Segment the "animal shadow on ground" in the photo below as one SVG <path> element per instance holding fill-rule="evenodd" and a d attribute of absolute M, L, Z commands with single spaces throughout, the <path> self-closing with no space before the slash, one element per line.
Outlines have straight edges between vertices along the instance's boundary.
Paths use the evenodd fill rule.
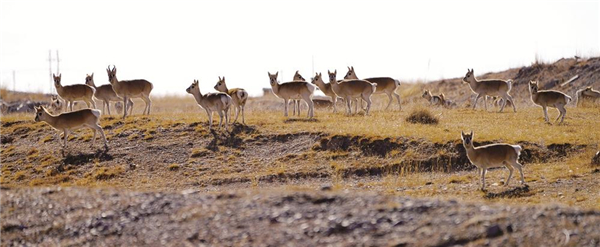
<path fill-rule="evenodd" d="M 499 193 L 487 192 L 484 197 L 485 199 L 504 198 L 515 198 L 529 196 L 531 195 L 530 190 L 528 185 L 524 185 L 515 188 L 500 192 Z"/>
<path fill-rule="evenodd" d="M 318 122 L 318 120 L 314 118 L 310 119 L 302 118 L 292 118 L 284 120 L 284 123 L 303 122 Z"/>
<path fill-rule="evenodd" d="M 218 145 L 229 147 L 236 148 L 241 148 L 244 140 L 240 136 L 241 133 L 245 134 L 256 133 L 256 128 L 252 126 L 244 125 L 237 123 L 235 123 L 231 129 L 231 131 L 218 132 L 213 129 L 209 132 L 213 135 L 213 138 L 208 144 L 206 148 L 212 151 L 218 151 Z"/>
<path fill-rule="evenodd" d="M 75 155 L 68 153 L 64 156 L 63 161 L 64 164 L 82 165 L 90 162 L 93 160 L 97 159 L 102 162 L 103 161 L 109 161 L 113 159 L 112 155 L 108 154 L 108 150 L 104 149 L 99 149 L 95 152 L 91 153 L 79 153 Z"/>

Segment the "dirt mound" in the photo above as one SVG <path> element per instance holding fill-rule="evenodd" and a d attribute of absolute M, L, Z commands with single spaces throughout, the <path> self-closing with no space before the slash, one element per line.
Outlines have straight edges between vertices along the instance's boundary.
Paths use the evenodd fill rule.
<path fill-rule="evenodd" d="M 380 246 L 384 245 L 405 246 L 409 245 L 430 246 L 479 245 L 527 245 L 556 246 L 565 245 L 592 246 L 600 240 L 600 211 L 585 211 L 554 206 L 546 207 L 489 205 L 381 195 L 368 193 L 356 193 L 267 191 L 250 191 L 242 190 L 235 193 L 200 193 L 190 190 L 179 193 L 147 192 L 130 192 L 119 190 L 100 190 L 76 188 L 30 188 L 14 190 L 4 190 L 0 192 L 3 208 L 11 210 L 3 211 L 2 231 L 3 243 L 10 245 L 37 245 L 50 242 L 60 245 L 96 245 L 125 246 L 182 243 L 190 245 L 254 245 L 258 243 L 271 246 L 294 245 L 337 245 L 352 246 L 357 245 Z"/>

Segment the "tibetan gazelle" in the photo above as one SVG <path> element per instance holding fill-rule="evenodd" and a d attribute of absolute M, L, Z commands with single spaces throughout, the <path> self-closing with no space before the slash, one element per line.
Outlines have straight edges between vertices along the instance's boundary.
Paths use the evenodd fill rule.
<path fill-rule="evenodd" d="M 146 80 L 142 79 L 129 80 L 125 80 L 119 81 L 116 76 L 117 71 L 115 66 L 113 64 L 113 69 L 107 68 L 108 77 L 113 89 L 117 95 L 123 98 L 124 110 L 123 114 L 123 118 L 127 117 L 128 103 L 129 99 L 134 98 L 140 98 L 146 103 L 143 113 L 149 115 L 151 106 L 151 100 L 149 96 L 153 88 L 153 84 Z"/>
<path fill-rule="evenodd" d="M 59 96 L 67 102 L 71 112 L 73 109 L 73 105 L 74 101 L 80 100 L 84 101 L 89 109 L 92 105 L 96 109 L 95 101 L 94 103 L 93 98 L 95 91 L 95 89 L 87 85 L 83 84 L 76 84 L 72 85 L 62 86 L 61 81 L 61 74 L 57 75 L 59 76 L 53 74 L 54 84 L 57 92 Z"/>
<path fill-rule="evenodd" d="M 423 94 L 422 93 L 422 98 L 426 99 L 430 104 L 431 105 L 440 106 L 444 106 L 445 104 L 444 96 L 443 94 L 437 95 L 433 95 L 429 90 L 425 90 Z"/>
<path fill-rule="evenodd" d="M 468 83 L 472 91 L 477 94 L 473 104 L 473 109 L 475 109 L 478 100 L 482 97 L 484 98 L 485 109 L 487 112 L 487 99 L 486 95 L 493 96 L 498 96 L 504 99 L 504 101 L 499 112 L 502 112 L 506 105 L 507 100 L 510 100 L 511 103 L 514 103 L 512 96 L 509 93 L 512 87 L 512 80 L 507 80 L 507 81 L 498 79 L 482 80 L 476 80 L 473 69 L 468 70 L 468 71 L 463 79 L 463 83 Z M 516 108 L 515 104 L 512 104 L 514 112 L 516 112 Z"/>
<path fill-rule="evenodd" d="M 596 90 L 595 90 L 590 86 L 587 87 L 576 92 L 576 101 L 577 101 L 576 105 L 579 107 L 584 105 L 584 101 L 588 101 L 593 102 L 600 100 L 600 91 Z"/>
<path fill-rule="evenodd" d="M 293 111 L 293 116 L 296 115 L 300 116 L 301 110 L 301 98 L 296 98 L 298 99 L 292 99 L 291 101 L 294 106 Z M 297 69 L 293 77 L 293 81 L 306 81 L 304 77 L 302 76 L 301 75 Z"/>
<path fill-rule="evenodd" d="M 206 111 L 209 119 L 208 125 L 210 131 L 212 128 L 212 114 L 214 110 L 219 114 L 220 118 L 219 125 L 219 130 L 225 117 L 225 128 L 227 128 L 228 120 L 229 122 L 228 113 L 229 109 L 232 104 L 232 98 L 228 94 L 219 92 L 215 93 L 210 93 L 203 95 L 200 91 L 198 80 L 194 80 L 194 81 L 186 90 L 186 92 L 193 95 L 198 105 Z"/>
<path fill-rule="evenodd" d="M 108 110 L 108 115 L 111 115 L 110 108 L 110 101 L 123 101 L 123 98 L 119 97 L 115 92 L 111 84 L 107 84 L 96 87 L 93 77 L 94 75 L 93 73 L 90 75 L 86 75 L 86 79 L 85 81 L 86 85 L 93 87 L 96 90 L 94 95 L 96 99 L 103 101 L 103 105 L 102 112 L 104 112 L 106 106 Z M 128 105 L 130 110 L 128 115 L 131 115 L 131 110 L 133 106 L 133 103 L 131 99 L 128 99 Z M 121 110 L 117 110 L 118 113 Z"/>
<path fill-rule="evenodd" d="M 521 177 L 521 184 L 525 184 L 522 166 L 518 161 L 522 147 L 518 145 L 512 145 L 503 143 L 484 145 L 485 146 L 474 147 L 473 140 L 473 134 L 472 130 L 470 134 L 461 133 L 461 138 L 463 142 L 463 146 L 465 147 L 468 159 L 474 165 L 480 170 L 481 180 L 482 185 L 481 190 L 485 190 L 485 176 L 487 169 L 504 166 L 509 170 L 509 174 L 504 185 L 508 186 L 513 173 L 514 168 L 519 170 Z"/>
<path fill-rule="evenodd" d="M 236 88 L 228 89 L 225 81 L 225 77 L 219 77 L 219 80 L 214 87 L 215 90 L 228 94 L 233 100 L 233 105 L 235 109 L 235 120 L 232 122 L 234 123 L 238 120 L 238 115 L 241 111 L 242 119 L 242 123 L 245 124 L 244 109 L 248 97 L 248 93 L 244 89 L 240 88 Z"/>
<path fill-rule="evenodd" d="M 308 118 L 314 118 L 314 105 L 312 99 L 313 94 L 315 90 L 316 86 L 304 81 L 293 81 L 280 84 L 277 81 L 278 72 L 274 74 L 268 73 L 271 87 L 274 94 L 278 97 L 284 99 L 284 116 L 288 117 L 288 103 L 290 99 L 301 98 L 307 103 L 309 107 L 308 114 Z"/>
<path fill-rule="evenodd" d="M 333 112 L 336 113 L 337 111 L 336 105 L 338 96 L 337 95 L 333 90 L 332 85 L 331 83 L 325 83 L 320 77 L 320 80 L 314 80 L 314 79 L 310 82 L 316 84 L 319 88 L 325 95 L 330 97 L 333 103 Z M 314 76 L 316 77 L 317 76 L 322 77 L 318 74 Z"/>
<path fill-rule="evenodd" d="M 396 93 L 396 89 L 400 86 L 400 82 L 398 80 L 388 77 L 376 77 L 372 78 L 368 78 L 362 79 L 368 81 L 377 85 L 376 92 L 375 90 L 374 94 L 386 94 L 389 99 L 388 104 L 385 109 L 387 110 L 391 104 L 393 100 L 392 95 L 397 99 L 399 108 L 401 111 L 401 103 L 399 94 Z M 351 67 L 348 67 L 348 71 L 344 77 L 344 79 L 358 79 L 358 78 L 352 65 Z"/>
<path fill-rule="evenodd" d="M 376 90 L 377 84 L 366 80 L 352 79 L 346 79 L 341 81 L 337 81 L 336 77 L 337 73 L 337 69 L 333 73 L 328 70 L 329 81 L 335 94 L 342 98 L 346 101 L 347 109 L 347 114 L 351 116 L 351 101 L 354 99 L 361 98 L 367 103 L 367 107 L 364 113 L 368 116 L 371 105 L 371 96 Z M 315 84 L 322 82 L 315 82 L 322 79 L 320 72 L 313 80 Z M 355 113 L 358 113 L 358 102 L 360 99 L 355 103 Z"/>
<path fill-rule="evenodd" d="M 99 119 L 101 114 L 100 110 L 94 109 L 85 109 L 54 115 L 50 114 L 43 106 L 34 108 L 36 111 L 35 122 L 43 121 L 47 123 L 56 130 L 63 132 L 64 137 L 63 152 L 67 145 L 68 136 L 71 131 L 84 127 L 91 128 L 94 132 L 93 138 L 91 143 L 92 147 L 96 138 L 96 133 L 98 130 L 103 138 L 105 149 L 108 149 L 106 137 L 99 123 Z M 56 132 L 57 140 L 60 140 L 58 132 Z"/>
<path fill-rule="evenodd" d="M 533 103 L 538 105 L 542 107 L 544 115 L 545 121 L 549 123 L 549 119 L 547 111 L 547 107 L 551 107 L 555 108 L 559 111 L 559 115 L 555 121 L 556 122 L 560 117 L 562 123 L 566 114 L 565 105 L 572 100 L 571 97 L 561 92 L 552 90 L 538 90 L 538 85 L 537 81 L 529 81 L 529 89 L 531 97 Z"/>

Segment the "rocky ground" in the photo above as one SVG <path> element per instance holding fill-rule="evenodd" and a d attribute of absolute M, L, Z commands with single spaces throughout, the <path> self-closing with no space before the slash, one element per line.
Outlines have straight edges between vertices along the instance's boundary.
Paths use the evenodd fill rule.
<path fill-rule="evenodd" d="M 506 206 L 498 204 L 476 204 L 430 199 L 417 199 L 395 196 L 383 196 L 370 193 L 328 192 L 329 187 L 323 187 L 321 191 L 269 191 L 244 190 L 233 193 L 198 193 L 191 189 L 179 193 L 127 192 L 108 189 L 74 188 L 30 188 L 2 190 L 2 246 L 33 245 L 93 245 L 124 246 L 141 245 L 210 246 L 241 246 L 248 245 L 271 246 L 315 246 L 319 245 L 348 246 L 360 245 L 425 246 L 481 245 L 500 246 L 514 245 L 529 246 L 598 246 L 600 242 L 600 212 L 580 210 L 555 206 Z"/>

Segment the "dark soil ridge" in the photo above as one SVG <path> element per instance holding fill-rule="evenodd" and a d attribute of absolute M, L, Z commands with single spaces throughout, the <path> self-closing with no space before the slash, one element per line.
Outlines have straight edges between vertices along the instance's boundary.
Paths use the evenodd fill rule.
<path fill-rule="evenodd" d="M 352 246 L 453 246 L 457 245 L 516 246 L 597 246 L 600 241 L 600 212 L 557 206 L 523 206 L 459 202 L 454 200 L 420 199 L 360 192 L 349 193 L 310 191 L 298 192 L 278 190 L 239 190 L 235 192 L 205 193 L 189 190 L 178 193 L 147 192 L 69 187 L 65 188 L 29 188 L 0 190 L 2 213 L 1 232 L 4 246 L 51 244 L 55 245 L 132 246 L 178 243 L 182 245 L 231 246 L 235 245 L 250 246 L 322 246 L 329 245 Z"/>

